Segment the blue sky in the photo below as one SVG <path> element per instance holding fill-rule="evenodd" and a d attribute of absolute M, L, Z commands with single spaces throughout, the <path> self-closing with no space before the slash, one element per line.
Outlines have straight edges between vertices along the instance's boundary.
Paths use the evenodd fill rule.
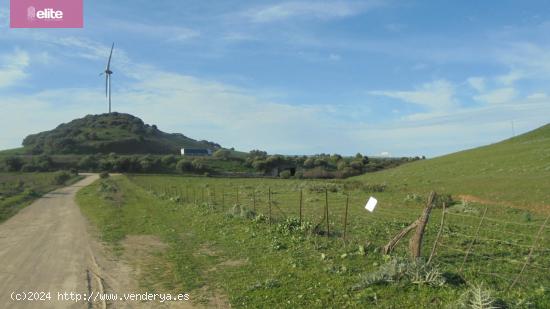
<path fill-rule="evenodd" d="M 113 110 L 133 114 L 165 131 L 182 133 L 194 138 L 211 140 L 246 151 L 258 148 L 274 153 L 293 154 L 334 153 L 404 156 L 409 155 L 435 156 L 498 141 L 513 136 L 512 122 L 516 135 L 549 123 L 550 105 L 548 83 L 550 79 L 550 5 L 545 1 L 218 1 L 85 1 L 85 25 L 83 29 L 9 29 L 9 0 L 0 0 L 0 118 L 0 149 L 17 147 L 26 135 L 49 129 L 75 118 L 107 111 L 103 80 L 98 74 L 103 70 L 111 42 L 116 44 L 113 59 Z"/>

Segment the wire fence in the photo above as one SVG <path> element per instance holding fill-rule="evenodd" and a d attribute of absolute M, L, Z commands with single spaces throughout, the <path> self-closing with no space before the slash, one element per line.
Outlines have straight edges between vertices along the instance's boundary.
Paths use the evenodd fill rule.
<path fill-rule="evenodd" d="M 387 207 L 379 206 L 372 214 L 364 215 L 365 210 L 356 206 L 365 203 L 369 194 L 364 192 L 335 190 L 317 187 L 311 188 L 294 187 L 290 188 L 273 187 L 264 184 L 257 186 L 250 185 L 232 186 L 216 183 L 197 183 L 192 181 L 159 183 L 138 178 L 132 180 L 157 198 L 181 204 L 207 205 L 216 211 L 227 212 L 236 206 L 252 211 L 256 215 L 262 215 L 268 218 L 270 224 L 277 224 L 289 218 L 293 218 L 301 222 L 308 222 L 315 227 L 319 236 L 324 236 L 331 241 L 341 241 L 343 245 L 369 245 L 375 248 L 379 248 L 396 233 L 418 218 L 423 210 L 418 207 Z M 476 209 L 476 213 L 471 214 L 458 211 L 451 206 L 444 210 L 437 208 L 433 211 L 424 235 L 423 250 L 425 257 L 433 245 L 431 261 L 439 265 L 446 271 L 457 274 L 467 280 L 471 278 L 481 278 L 502 288 L 511 289 L 515 287 L 533 288 L 550 282 L 550 235 L 549 217 L 542 217 L 534 215 L 530 222 L 519 222 L 518 218 L 503 219 L 503 214 L 499 218 L 493 213 L 487 215 L 487 209 Z M 407 254 L 406 245 L 401 245 L 396 250 L 398 254 Z M 446 220 L 440 220 L 443 215 Z"/>

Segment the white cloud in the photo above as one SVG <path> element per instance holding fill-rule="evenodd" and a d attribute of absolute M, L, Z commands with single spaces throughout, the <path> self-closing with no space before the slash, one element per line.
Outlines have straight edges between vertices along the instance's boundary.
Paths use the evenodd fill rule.
<path fill-rule="evenodd" d="M 381 5 L 381 1 L 369 1 L 357 2 L 335 1 L 312 2 L 302 1 L 294 1 L 290 2 L 284 2 L 259 8 L 252 9 L 245 12 L 244 16 L 248 18 L 251 22 L 262 23 L 274 22 L 294 18 L 306 18 L 325 19 L 342 18 L 360 14 L 367 10 L 375 7 Z"/>
<path fill-rule="evenodd" d="M 28 53 L 20 50 L 17 50 L 12 53 L 0 55 L 0 88 L 6 88 L 15 85 L 19 82 L 27 77 L 27 73 L 25 71 L 29 65 L 30 59 Z"/>
<path fill-rule="evenodd" d="M 471 108 L 464 108 L 445 113 L 427 115 L 422 119 L 407 119 L 386 123 L 382 125 L 360 124 L 349 130 L 349 137 L 356 143 L 365 143 L 371 153 L 379 153 L 385 151 L 400 155 L 421 155 L 434 156 L 475 147 L 495 142 L 512 137 L 513 133 L 509 122 L 513 118 L 516 131 L 521 133 L 531 130 L 548 123 L 547 116 L 550 112 L 550 106 L 548 98 L 544 99 L 516 100 L 508 103 Z"/>
<path fill-rule="evenodd" d="M 537 100 L 540 99 L 544 99 L 548 98 L 548 95 L 546 93 L 542 92 L 536 92 L 538 93 L 533 93 L 527 96 L 527 99 Z"/>
<path fill-rule="evenodd" d="M 384 96 L 397 99 L 422 106 L 432 110 L 447 110 L 453 108 L 457 105 L 454 98 L 455 90 L 453 84 L 445 80 L 437 80 L 432 82 L 426 83 L 412 91 L 371 91 L 370 94 Z"/>
<path fill-rule="evenodd" d="M 119 20 L 109 21 L 109 26 L 121 31 L 152 37 L 161 38 L 167 41 L 184 41 L 199 37 L 201 32 L 192 28 L 176 26 L 154 25 L 137 22 L 132 22 Z"/>
<path fill-rule="evenodd" d="M 479 102 L 491 104 L 498 104 L 510 102 L 512 100 L 517 96 L 517 91 L 511 87 L 503 88 L 496 89 L 486 93 L 480 95 L 474 96 L 474 99 Z"/>
<path fill-rule="evenodd" d="M 497 82 L 507 86 L 513 85 L 516 81 L 523 79 L 523 78 L 527 76 L 525 74 L 518 71 L 512 71 L 508 73 L 503 75 L 500 75 L 495 78 Z"/>
<path fill-rule="evenodd" d="M 485 79 L 481 77 L 471 77 L 467 79 L 467 82 L 471 87 L 479 92 L 483 92 L 485 89 Z"/>

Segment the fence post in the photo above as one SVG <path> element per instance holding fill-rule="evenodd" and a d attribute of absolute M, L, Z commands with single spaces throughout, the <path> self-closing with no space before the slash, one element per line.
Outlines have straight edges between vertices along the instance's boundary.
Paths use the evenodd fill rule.
<path fill-rule="evenodd" d="M 303 189 L 300 189 L 300 193 L 299 206 L 299 220 L 301 226 L 302 224 L 302 209 L 303 193 Z"/>
<path fill-rule="evenodd" d="M 470 244 L 466 252 L 461 266 L 459 270 L 459 273 L 462 273 L 464 267 L 470 252 L 474 244 L 477 240 L 479 233 L 479 231 L 481 227 L 483 222 L 488 208 L 486 207 L 484 211 L 481 219 L 477 227 L 474 238 Z"/>
<path fill-rule="evenodd" d="M 268 191 L 268 197 L 269 213 L 269 224 L 271 227 L 272 221 L 272 213 L 271 196 L 271 190 L 269 186 Z"/>
<path fill-rule="evenodd" d="M 256 212 L 256 190 L 257 189 L 253 188 L 253 210 L 255 214 Z"/>
<path fill-rule="evenodd" d="M 433 208 L 436 195 L 436 193 L 432 191 L 430 194 L 426 207 L 425 207 L 421 216 L 418 220 L 418 224 L 416 228 L 415 234 L 410 238 L 409 245 L 410 249 L 412 258 L 416 259 L 416 258 L 420 257 L 422 241 L 425 229 L 429 219 L 430 214 Z"/>
<path fill-rule="evenodd" d="M 328 195 L 328 188 L 325 188 L 325 210 L 326 220 L 327 238 L 328 238 L 330 234 L 329 216 Z"/>
<path fill-rule="evenodd" d="M 349 198 L 349 193 L 347 193 L 346 198 L 345 212 L 344 223 L 344 230 L 343 237 L 344 243 L 346 242 L 347 230 L 347 222 L 348 216 Z"/>
<path fill-rule="evenodd" d="M 442 215 L 441 220 L 440 227 L 430 254 L 427 264 L 430 264 L 436 252 L 436 249 L 440 239 L 444 225 L 444 221 L 446 212 L 446 205 L 447 204 L 443 203 L 442 208 Z"/>
<path fill-rule="evenodd" d="M 550 217 L 550 215 L 548 215 L 543 223 L 539 229 L 536 235 L 526 260 L 521 269 L 519 274 L 517 275 L 512 283 L 509 288 L 510 289 L 514 286 L 522 275 L 525 269 L 530 262 L 533 252 L 535 248 L 548 221 Z"/>

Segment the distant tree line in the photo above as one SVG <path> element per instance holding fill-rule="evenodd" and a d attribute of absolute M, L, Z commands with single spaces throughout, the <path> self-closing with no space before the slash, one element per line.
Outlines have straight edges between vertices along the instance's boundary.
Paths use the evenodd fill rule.
<path fill-rule="evenodd" d="M 421 159 L 420 157 L 408 158 L 370 158 L 359 153 L 352 157 L 346 157 L 336 154 L 319 154 L 311 156 L 298 156 L 268 155 L 265 151 L 253 150 L 246 154 L 238 154 L 228 149 L 219 149 L 214 152 L 212 157 L 191 157 L 175 155 L 121 155 L 113 153 L 108 154 L 63 156 L 38 155 L 30 156 L 8 156 L 0 160 L 0 169 L 11 172 L 40 172 L 73 169 L 81 171 L 134 173 L 171 173 L 194 174 L 225 174 L 233 172 L 246 173 L 258 176 L 264 175 L 285 178 L 343 178 L 393 167 L 404 163 Z"/>

